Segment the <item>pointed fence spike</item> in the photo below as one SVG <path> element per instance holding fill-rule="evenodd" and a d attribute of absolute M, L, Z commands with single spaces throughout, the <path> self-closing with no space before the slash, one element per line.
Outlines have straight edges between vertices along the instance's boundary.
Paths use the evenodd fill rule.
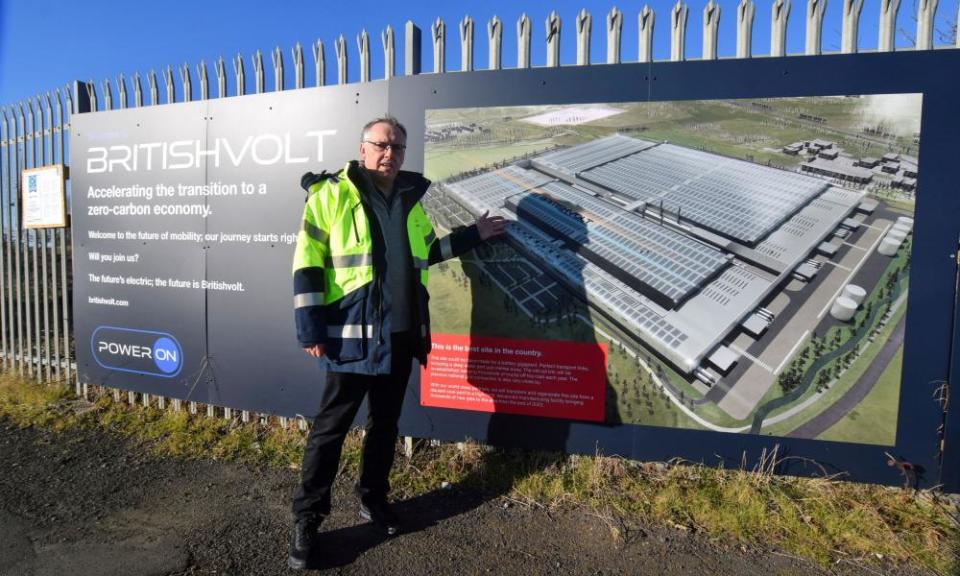
<path fill-rule="evenodd" d="M 748 58 L 752 57 L 752 33 L 754 18 L 755 8 L 753 0 L 740 0 L 737 10 L 737 50 L 736 54 L 737 58 Z"/>
<path fill-rule="evenodd" d="M 606 62 L 609 64 L 617 64 L 621 63 L 621 39 L 623 23 L 623 16 L 621 11 L 615 5 L 607 15 L 606 25 L 606 36 L 607 53 Z"/>
<path fill-rule="evenodd" d="M 392 78 L 395 74 L 395 46 L 394 31 L 389 24 L 384 31 L 381 31 L 381 41 L 384 54 L 384 79 Z"/>
<path fill-rule="evenodd" d="M 644 5 L 638 15 L 639 40 L 638 44 L 638 62 L 652 62 L 652 43 L 655 20 L 655 13 L 648 5 Z"/>
<path fill-rule="evenodd" d="M 681 61 L 685 60 L 685 37 L 689 10 L 687 5 L 682 3 L 682 0 L 677 0 L 671 11 L 671 61 Z"/>
<path fill-rule="evenodd" d="M 499 17 L 495 15 L 487 24 L 488 46 L 488 69 L 493 70 L 502 69 L 502 37 L 503 29 L 502 22 Z"/>
<path fill-rule="evenodd" d="M 721 10 L 719 5 L 712 0 L 709 0 L 703 11 L 703 45 L 702 58 L 705 60 L 713 60 L 717 58 L 717 50 L 719 23 Z"/>
<path fill-rule="evenodd" d="M 791 7 L 791 0 L 774 0 L 771 10 L 771 41 L 770 56 L 775 57 L 781 57 L 786 55 L 786 39 L 787 25 Z"/>

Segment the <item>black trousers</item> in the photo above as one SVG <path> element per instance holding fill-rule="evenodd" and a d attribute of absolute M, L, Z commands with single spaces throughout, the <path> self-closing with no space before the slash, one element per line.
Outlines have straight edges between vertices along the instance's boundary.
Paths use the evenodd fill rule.
<path fill-rule="evenodd" d="M 302 480 L 293 502 L 293 514 L 299 519 L 309 518 L 320 519 L 329 515 L 331 508 L 331 489 L 337 474 L 344 439 L 365 396 L 368 398 L 368 416 L 365 428 L 366 432 L 361 453 L 360 472 L 355 489 L 362 501 L 385 499 L 389 491 L 389 473 L 393 463 L 398 432 L 398 423 L 413 358 L 410 335 L 406 333 L 394 333 L 391 339 L 391 374 L 372 376 L 328 371 L 320 409 L 312 424 L 306 443 L 302 467 Z"/>

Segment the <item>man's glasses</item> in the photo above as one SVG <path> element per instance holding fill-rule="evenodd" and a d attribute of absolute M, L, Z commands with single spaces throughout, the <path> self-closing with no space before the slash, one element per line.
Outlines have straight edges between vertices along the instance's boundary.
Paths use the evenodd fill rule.
<path fill-rule="evenodd" d="M 406 145 L 401 143 L 379 142 L 367 140 L 363 141 L 373 146 L 376 150 L 383 152 L 389 149 L 395 153 L 401 153 L 405 151 Z"/>

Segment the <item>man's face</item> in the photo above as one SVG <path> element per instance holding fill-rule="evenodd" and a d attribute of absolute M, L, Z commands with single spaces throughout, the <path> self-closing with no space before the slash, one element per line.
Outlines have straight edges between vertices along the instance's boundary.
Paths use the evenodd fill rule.
<path fill-rule="evenodd" d="M 372 172 L 375 177 L 392 182 L 395 178 L 402 165 L 404 158 L 405 139 L 401 132 L 389 124 L 385 123 L 379 123 L 374 125 L 369 129 L 365 139 L 360 145 L 360 158 L 363 165 L 366 169 Z"/>

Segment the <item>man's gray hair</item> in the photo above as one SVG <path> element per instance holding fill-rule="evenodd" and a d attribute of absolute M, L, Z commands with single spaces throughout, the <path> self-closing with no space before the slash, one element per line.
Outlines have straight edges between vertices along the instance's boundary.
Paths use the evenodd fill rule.
<path fill-rule="evenodd" d="M 382 123 L 387 124 L 397 130 L 403 135 L 404 141 L 407 139 L 407 131 L 403 124 L 398 121 L 395 117 L 387 115 L 372 120 L 365 124 L 362 130 L 362 139 L 363 141 L 367 140 L 368 132 L 374 125 Z"/>

